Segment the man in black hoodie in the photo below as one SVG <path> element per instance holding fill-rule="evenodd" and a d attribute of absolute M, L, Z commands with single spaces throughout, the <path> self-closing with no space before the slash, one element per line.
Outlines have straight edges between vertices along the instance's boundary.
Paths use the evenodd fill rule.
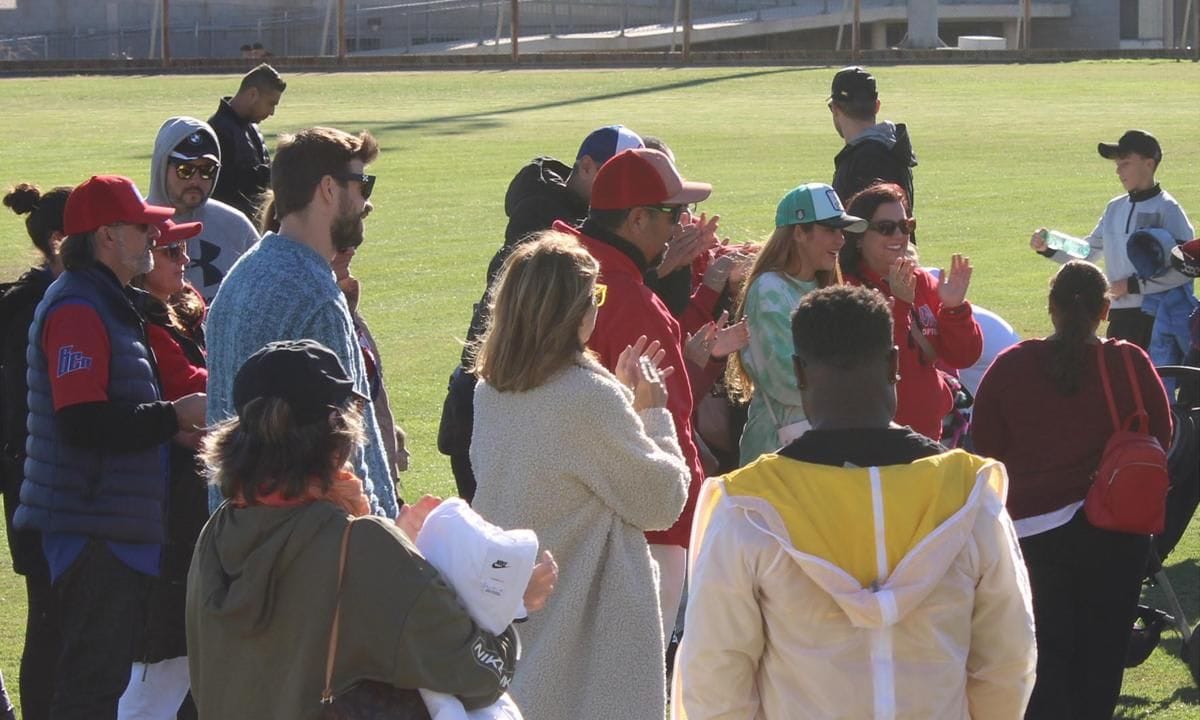
<path fill-rule="evenodd" d="M 880 106 L 875 78 L 862 67 L 852 66 L 840 70 L 834 77 L 828 102 L 835 128 L 846 144 L 834 158 L 835 172 L 832 185 L 845 206 L 852 196 L 878 180 L 894 183 L 906 190 L 910 213 L 913 203 L 913 180 L 911 168 L 918 164 L 913 152 L 906 125 L 876 120 Z"/>
<path fill-rule="evenodd" d="M 475 377 L 466 370 L 473 365 L 474 345 L 484 330 L 488 321 L 487 295 L 504 261 L 515 248 L 539 231 L 550 229 L 557 219 L 577 227 L 586 218 L 594 179 L 601 166 L 614 155 L 626 149 L 645 147 L 638 134 L 620 125 L 610 125 L 593 130 L 582 142 L 573 167 L 547 156 L 535 158 L 518 172 L 510 183 L 505 196 L 505 211 L 508 218 L 504 242 L 489 263 L 484 293 L 474 308 L 460 365 L 451 376 L 438 434 L 438 450 L 450 457 L 459 495 L 469 502 L 474 496 L 475 482 L 468 454 L 471 439 Z"/>

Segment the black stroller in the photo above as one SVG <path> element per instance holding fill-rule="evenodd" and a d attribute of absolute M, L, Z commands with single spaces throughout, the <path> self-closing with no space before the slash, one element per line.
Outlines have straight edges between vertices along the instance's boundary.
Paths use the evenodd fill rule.
<path fill-rule="evenodd" d="M 1126 663 L 1126 667 L 1134 667 L 1145 661 L 1157 646 L 1162 632 L 1168 625 L 1175 626 L 1182 638 L 1182 655 L 1196 683 L 1200 687 L 1200 628 L 1193 628 L 1163 567 L 1164 562 L 1180 541 L 1200 502 L 1200 368 L 1183 366 L 1164 366 L 1156 368 L 1162 378 L 1175 380 L 1176 390 L 1172 405 L 1175 429 L 1173 441 L 1168 456 L 1168 470 L 1171 483 L 1167 498 L 1166 522 L 1164 532 L 1154 537 L 1145 584 L 1159 587 L 1166 600 L 1168 611 L 1141 604 L 1135 623 Z"/>

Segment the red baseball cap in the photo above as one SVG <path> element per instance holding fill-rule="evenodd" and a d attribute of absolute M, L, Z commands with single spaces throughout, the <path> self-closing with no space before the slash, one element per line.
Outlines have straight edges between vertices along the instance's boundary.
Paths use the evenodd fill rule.
<path fill-rule="evenodd" d="M 203 227 L 203 222 L 176 223 L 169 219 L 158 225 L 160 234 L 155 244 L 160 247 L 182 242 L 195 236 L 200 233 Z"/>
<path fill-rule="evenodd" d="M 1181 273 L 1190 278 L 1200 277 L 1200 237 L 1172 248 L 1171 255 L 1172 266 Z"/>
<path fill-rule="evenodd" d="M 148 205 L 132 180 L 121 176 L 101 175 L 93 177 L 74 188 L 67 199 L 64 211 L 63 232 L 68 235 L 91 232 L 102 226 L 117 223 L 142 223 L 160 225 L 174 215 L 175 208 Z"/>
<path fill-rule="evenodd" d="M 671 205 L 684 205 L 701 201 L 710 196 L 712 188 L 711 184 L 685 181 L 665 154 L 656 150 L 640 148 L 622 151 L 604 163 L 598 172 L 593 184 L 590 202 L 590 208 L 598 210 L 621 210 L 644 206 Z"/>

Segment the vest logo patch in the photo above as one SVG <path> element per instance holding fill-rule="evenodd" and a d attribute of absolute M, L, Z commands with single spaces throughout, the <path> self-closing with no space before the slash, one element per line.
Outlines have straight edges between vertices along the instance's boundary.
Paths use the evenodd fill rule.
<path fill-rule="evenodd" d="M 60 347 L 58 352 L 57 361 L 57 377 L 61 378 L 73 372 L 81 370 L 86 370 L 92 367 L 93 360 L 81 352 L 75 351 L 73 344 Z"/>

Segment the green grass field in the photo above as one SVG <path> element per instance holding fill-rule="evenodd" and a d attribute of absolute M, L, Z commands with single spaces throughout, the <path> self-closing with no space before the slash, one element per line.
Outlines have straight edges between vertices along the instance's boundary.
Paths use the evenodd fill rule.
<path fill-rule="evenodd" d="M 362 309 L 381 344 L 395 414 L 408 431 L 414 454 L 405 494 L 453 492 L 448 464 L 433 446 L 446 378 L 455 364 L 472 305 L 480 295 L 486 263 L 503 237 L 503 194 L 513 173 L 532 156 L 548 153 L 570 162 L 581 138 L 596 126 L 617 122 L 664 138 L 674 149 L 685 177 L 714 183 L 714 194 L 702 209 L 721 214 L 722 233 L 736 241 L 762 239 L 772 230 L 775 204 L 785 191 L 804 181 L 830 181 L 833 156 L 840 146 L 824 102 L 834 68 L 823 67 L 671 70 L 508 71 L 292 75 L 278 115 L 263 125 L 269 136 L 316 124 L 374 132 L 383 149 L 366 241 L 353 269 L 364 283 Z M 1055 266 L 1028 250 L 1029 232 L 1042 225 L 1081 235 L 1091 230 L 1107 201 L 1121 192 L 1112 164 L 1096 155 L 1097 141 L 1112 141 L 1131 126 L 1155 132 L 1166 152 L 1158 180 L 1200 221 L 1200 65 L 1175 60 L 995 66 L 877 67 L 884 117 L 908 123 L 920 164 L 916 172 L 916 205 L 924 264 L 943 265 L 954 251 L 968 253 L 976 268 L 969 299 L 1004 315 L 1024 337 L 1047 334 L 1046 286 Z M 77 183 L 94 173 L 126 173 L 147 191 L 150 154 L 157 128 L 168 115 L 208 116 L 237 83 L 233 76 L 0 79 L 0 185 L 25 180 L 48 186 Z M 1191 718 L 1200 717 L 1200 696 L 1177 657 L 1178 639 L 1171 633 L 1148 663 L 1127 673 L 1119 718 Z M 0 666 L 13 693 L 23 638 L 24 588 L 0 552 Z M 1190 618 L 1200 619 L 1200 523 L 1194 523 L 1168 568 Z M 0 216 L 0 277 L 13 277 L 34 258 L 19 218 L 3 212 Z"/>

